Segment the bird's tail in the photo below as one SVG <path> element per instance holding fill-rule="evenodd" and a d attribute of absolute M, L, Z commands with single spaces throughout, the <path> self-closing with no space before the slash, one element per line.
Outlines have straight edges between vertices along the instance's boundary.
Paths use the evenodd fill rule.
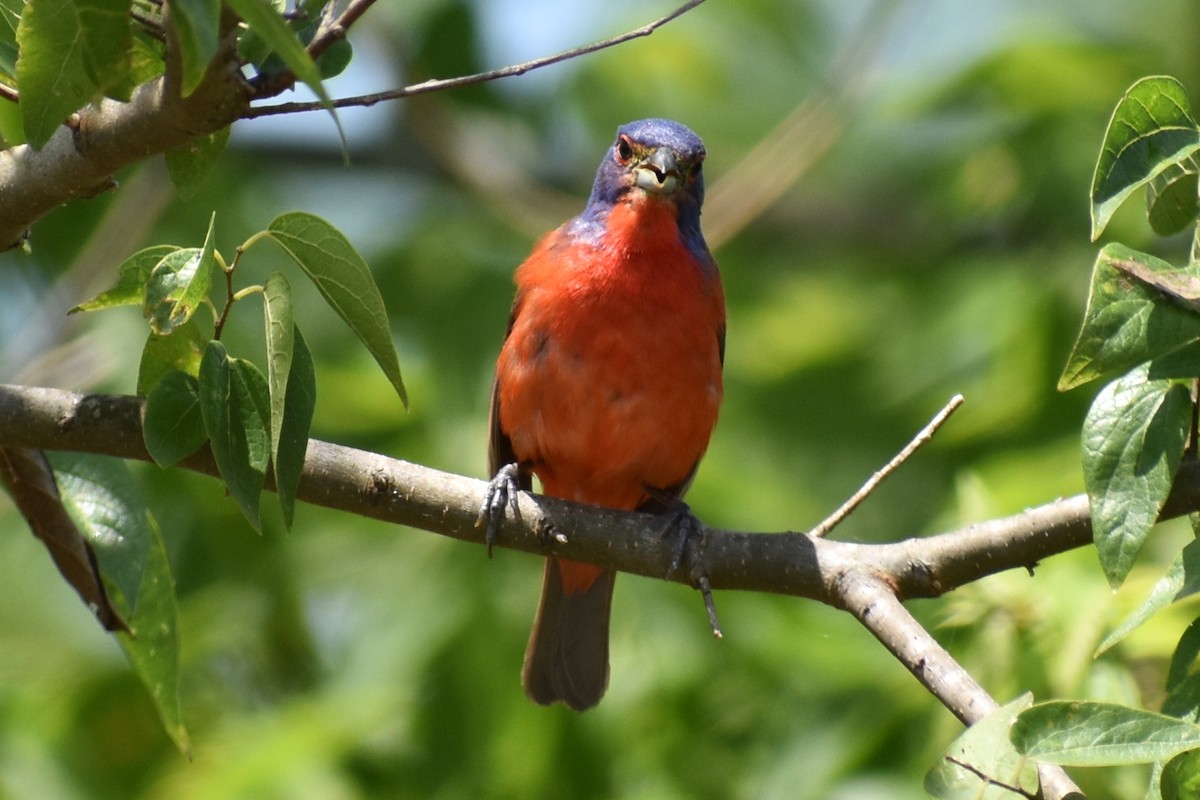
<path fill-rule="evenodd" d="M 537 703 L 547 705 L 560 700 L 575 711 L 583 711 L 596 705 L 604 695 L 608 681 L 609 619 L 616 572 L 551 558 L 546 561 L 541 599 L 526 653 L 522 674 L 523 685 L 528 696 Z M 599 573 L 589 586 L 571 585 L 564 590 L 564 576 L 574 585 L 577 572 L 591 570 Z"/>

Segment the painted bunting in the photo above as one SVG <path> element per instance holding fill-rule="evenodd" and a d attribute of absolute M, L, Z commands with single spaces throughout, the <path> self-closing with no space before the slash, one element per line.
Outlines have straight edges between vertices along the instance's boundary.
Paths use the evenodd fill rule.
<path fill-rule="evenodd" d="M 537 474 L 546 495 L 618 509 L 675 513 L 708 445 L 721 401 L 726 312 L 720 276 L 700 229 L 705 150 L 701 139 L 681 123 L 649 118 L 620 127 L 599 168 L 585 211 L 542 238 L 515 272 L 516 294 L 504 344 L 498 359 L 490 412 L 490 469 L 495 477 L 483 514 L 489 518 L 489 543 L 507 502 Z M 615 571 L 552 557 L 546 561 L 541 599 L 521 672 L 525 691 L 538 704 L 560 701 L 578 711 L 597 705 L 607 688 L 609 623 Z"/>

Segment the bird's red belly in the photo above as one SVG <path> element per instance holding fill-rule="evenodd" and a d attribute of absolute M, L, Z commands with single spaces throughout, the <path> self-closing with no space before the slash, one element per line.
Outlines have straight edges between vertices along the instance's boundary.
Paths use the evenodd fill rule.
<path fill-rule="evenodd" d="M 699 294 L 663 293 L 664 286 L 656 289 L 580 298 L 567 305 L 548 293 L 529 292 L 499 362 L 501 422 L 520 461 L 531 463 L 547 494 L 615 508 L 635 508 L 647 498 L 646 487 L 665 489 L 685 481 L 706 448 L 715 422 L 722 392 L 719 346 L 711 299 Z"/>

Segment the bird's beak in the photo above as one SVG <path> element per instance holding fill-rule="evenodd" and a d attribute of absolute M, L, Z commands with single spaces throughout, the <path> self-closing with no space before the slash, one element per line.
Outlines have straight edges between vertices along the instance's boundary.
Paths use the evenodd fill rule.
<path fill-rule="evenodd" d="M 636 185 L 648 192 L 659 194 L 669 194 L 673 192 L 681 185 L 679 165 L 674 153 L 666 148 L 660 148 L 655 150 L 640 162 L 634 170 Z"/>

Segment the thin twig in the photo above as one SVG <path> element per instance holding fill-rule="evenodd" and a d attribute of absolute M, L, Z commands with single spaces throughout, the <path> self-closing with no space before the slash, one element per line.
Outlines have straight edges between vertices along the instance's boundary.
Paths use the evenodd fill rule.
<path fill-rule="evenodd" d="M 427 93 L 483 83 L 503 78 L 521 75 L 540 68 L 572 59 L 618 45 L 636 38 L 648 36 L 659 28 L 701 4 L 705 0 L 690 0 L 668 14 L 646 25 L 611 38 L 529 61 L 489 71 L 446 79 L 433 79 L 402 88 L 366 95 L 335 99 L 329 105 L 320 101 L 286 103 L 248 108 L 242 115 L 247 119 L 272 115 L 315 111 L 326 111 L 330 108 L 369 107 L 381 102 Z"/>
<path fill-rule="evenodd" d="M 839 524 L 863 502 L 877 487 L 881 482 L 893 473 L 919 448 L 931 439 L 934 434 L 963 403 L 965 398 L 960 394 L 956 394 L 946 405 L 903 449 L 883 467 L 871 476 L 867 482 L 837 510 L 809 532 L 812 537 L 823 537 Z"/>
<path fill-rule="evenodd" d="M 0 83 L 0 99 L 7 100 L 13 102 L 19 102 L 19 96 L 17 90 L 4 84 Z"/>

